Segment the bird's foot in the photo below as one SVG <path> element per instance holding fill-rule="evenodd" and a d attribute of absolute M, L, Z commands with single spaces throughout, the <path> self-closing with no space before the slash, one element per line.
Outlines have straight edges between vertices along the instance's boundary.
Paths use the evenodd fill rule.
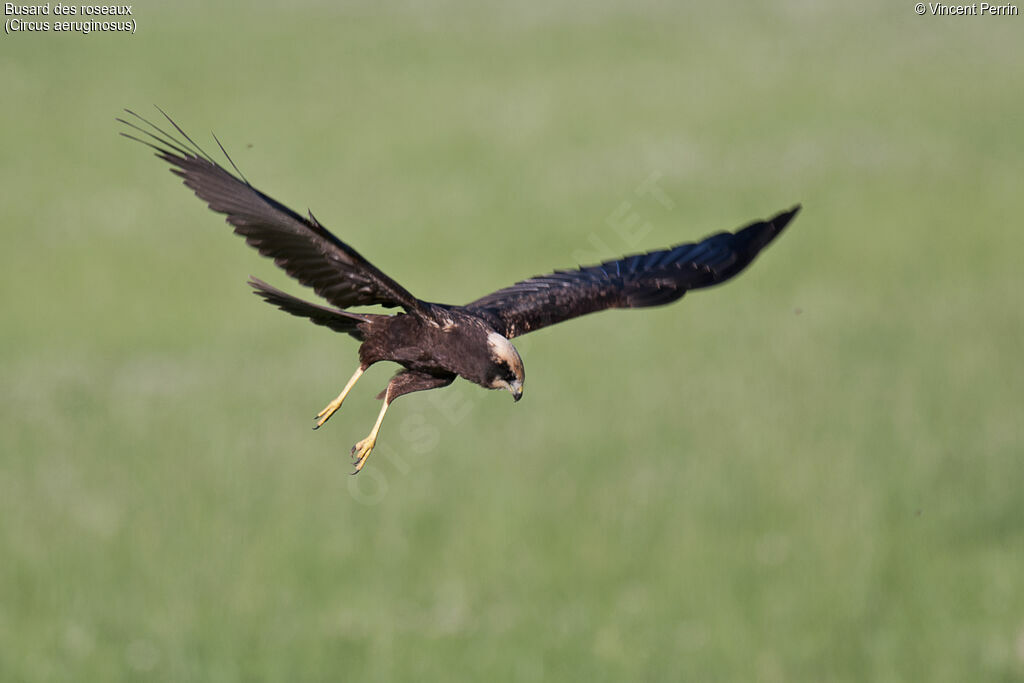
<path fill-rule="evenodd" d="M 362 364 L 354 373 L 340 394 L 318 413 L 315 419 L 314 429 L 321 427 L 341 406 L 346 397 L 365 370 Z"/>
<path fill-rule="evenodd" d="M 318 429 L 341 407 L 344 397 L 340 395 L 340 396 L 333 400 L 322 410 L 314 417 L 315 423 L 313 429 Z"/>
<path fill-rule="evenodd" d="M 358 474 L 364 466 L 367 459 L 375 446 L 376 439 L 376 435 L 371 435 L 355 444 L 351 451 L 354 463 L 354 470 L 351 475 Z"/>

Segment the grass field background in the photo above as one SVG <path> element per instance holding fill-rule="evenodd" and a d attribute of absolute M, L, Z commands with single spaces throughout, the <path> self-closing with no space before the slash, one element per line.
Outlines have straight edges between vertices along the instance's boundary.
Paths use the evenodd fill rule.
<path fill-rule="evenodd" d="M 458 680 L 1007 681 L 1024 680 L 1024 440 L 1022 435 L 1024 67 L 1020 17 L 917 17 L 910 2 L 818 5 L 797 2 L 685 7 L 670 3 L 400 3 L 373 9 L 298 2 L 287 9 L 266 5 L 135 4 L 136 35 L 3 35 L 0 248 L 0 679 L 28 681 Z M 528 375 L 523 402 L 464 383 L 395 403 L 366 472 L 351 479 L 348 449 L 370 429 L 390 368 L 373 368 L 327 427 L 313 433 L 310 419 L 341 387 L 356 365 L 356 343 L 275 311 L 248 293 L 248 274 L 300 291 L 251 250 L 140 146 L 117 136 L 122 106 L 153 116 L 157 103 L 210 149 L 213 129 L 254 185 L 325 224 L 422 298 L 460 303 L 531 274 L 690 240 L 804 203 L 792 228 L 735 282 L 662 309 L 594 315 L 520 339 Z M 636 190 L 654 178 L 669 202 Z"/>

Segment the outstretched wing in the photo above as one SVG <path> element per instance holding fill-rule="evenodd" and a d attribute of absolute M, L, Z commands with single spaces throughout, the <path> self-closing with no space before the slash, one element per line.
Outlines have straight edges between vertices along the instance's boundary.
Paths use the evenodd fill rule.
<path fill-rule="evenodd" d="M 164 114 L 170 124 L 185 140 L 179 139 L 131 111 L 125 110 L 139 122 L 117 119 L 145 137 L 141 138 L 127 131 L 121 134 L 155 149 L 157 156 L 170 164 L 172 172 L 184 179 L 184 183 L 213 210 L 225 214 L 236 232 L 263 255 L 269 257 L 290 275 L 339 308 L 364 305 L 400 306 L 410 311 L 421 307 L 419 300 L 318 223 L 311 213 L 305 218 L 250 185 L 221 147 L 238 176 L 232 174 L 213 160 L 172 120 Z"/>
<path fill-rule="evenodd" d="M 799 205 L 767 221 L 755 222 L 733 233 L 723 232 L 708 237 L 698 243 L 684 243 L 668 249 L 630 256 L 575 270 L 563 270 L 522 281 L 468 304 L 464 307 L 488 321 L 495 329 L 509 338 L 590 313 L 612 308 L 640 308 L 665 304 L 678 300 L 689 290 L 720 284 L 742 271 L 766 245 L 779 235 L 800 209 Z"/>

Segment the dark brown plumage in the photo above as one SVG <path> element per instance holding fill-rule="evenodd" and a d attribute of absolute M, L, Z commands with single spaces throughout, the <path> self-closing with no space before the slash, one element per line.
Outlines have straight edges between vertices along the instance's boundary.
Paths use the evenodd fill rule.
<path fill-rule="evenodd" d="M 251 186 L 221 147 L 238 176 L 219 165 L 164 113 L 179 138 L 129 111 L 136 121 L 117 119 L 134 131 L 121 134 L 147 145 L 213 210 L 225 214 L 234 231 L 299 282 L 310 287 L 333 307 L 309 303 L 251 277 L 249 283 L 260 297 L 283 310 L 358 339 L 360 364 L 340 395 L 317 415 L 316 428 L 333 415 L 363 372 L 374 363 L 391 360 L 402 367 L 379 397 L 385 401 L 371 433 L 352 448 L 356 472 L 361 470 L 373 448 L 387 408 L 399 395 L 443 387 L 460 377 L 489 389 L 507 389 L 519 401 L 525 375 L 521 358 L 509 339 L 578 316 L 611 308 L 639 308 L 662 305 L 678 300 L 689 290 L 718 285 L 742 271 L 767 244 L 777 237 L 798 212 L 799 205 L 766 221 L 755 222 L 733 233 L 721 232 L 697 242 L 528 279 L 462 306 L 431 303 L 418 299 L 326 229 L 311 214 L 305 218 Z M 376 305 L 404 310 L 394 315 L 352 312 L 345 308 Z"/>

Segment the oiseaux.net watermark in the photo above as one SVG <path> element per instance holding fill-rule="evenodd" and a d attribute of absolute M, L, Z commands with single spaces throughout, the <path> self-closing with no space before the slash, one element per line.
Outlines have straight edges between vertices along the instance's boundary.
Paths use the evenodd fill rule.
<path fill-rule="evenodd" d="M 919 2 L 914 5 L 914 11 L 917 15 L 926 16 L 976 16 L 980 17 L 1011 16 L 1019 16 L 1019 7 L 1015 4 L 1004 4 L 996 5 L 983 2 L 960 5 L 937 2 Z"/>

